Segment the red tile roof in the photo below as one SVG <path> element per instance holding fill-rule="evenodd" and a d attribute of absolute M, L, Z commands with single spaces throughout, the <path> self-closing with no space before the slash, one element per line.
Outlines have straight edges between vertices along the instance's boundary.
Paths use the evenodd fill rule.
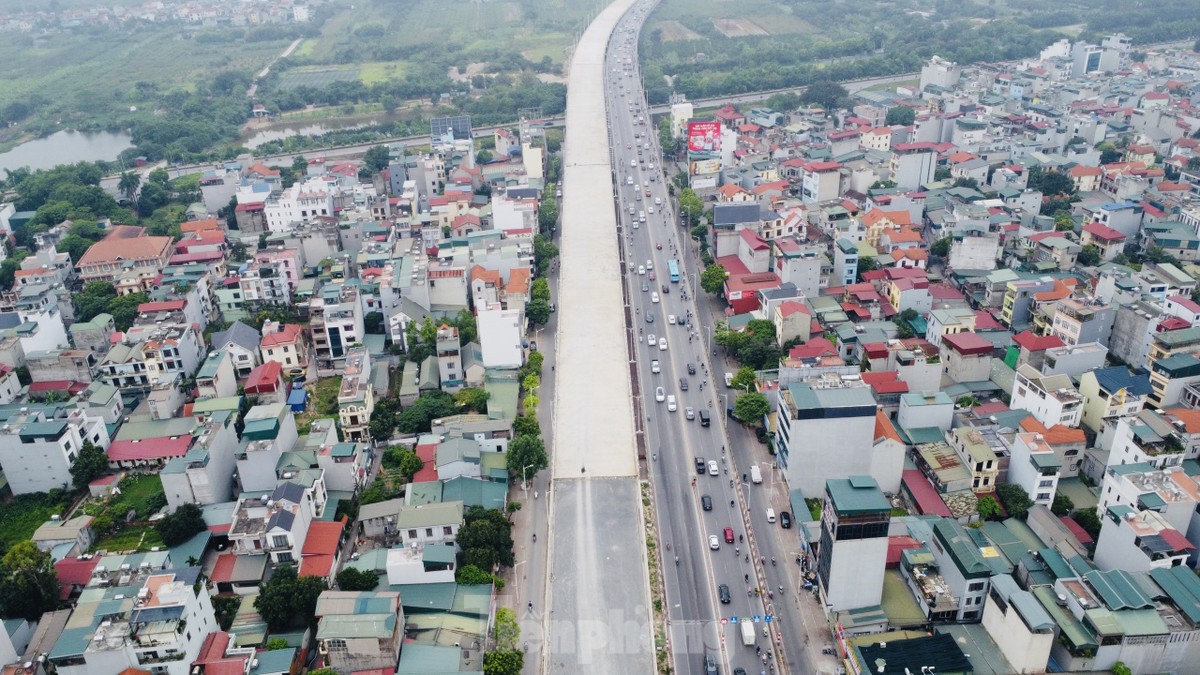
<path fill-rule="evenodd" d="M 166 459 L 183 456 L 190 447 L 192 440 L 190 434 L 173 438 L 169 437 L 114 441 L 110 445 L 107 452 L 110 461 L 129 461 L 155 459 Z"/>
<path fill-rule="evenodd" d="M 951 348 L 963 355 L 990 355 L 994 348 L 993 344 L 976 334 L 971 332 L 965 332 L 943 336 L 942 341 Z"/>
<path fill-rule="evenodd" d="M 1087 224 L 1083 227 L 1083 231 L 1089 234 L 1095 239 L 1101 241 L 1117 241 L 1127 238 L 1124 234 L 1099 222 L 1095 222 Z"/>
<path fill-rule="evenodd" d="M 1053 335 L 1047 336 L 1038 336 L 1028 330 L 1017 334 L 1013 337 L 1013 341 L 1021 347 L 1032 352 L 1043 351 L 1047 349 L 1064 346 L 1063 341 L 1058 337 Z"/>
<path fill-rule="evenodd" d="M 61 592 L 61 598 L 65 599 L 69 597 L 73 586 L 85 586 L 89 583 L 93 571 L 100 561 L 99 556 L 86 560 L 75 558 L 66 558 L 54 564 Z"/>
<path fill-rule="evenodd" d="M 921 471 L 913 469 L 902 471 L 902 483 L 912 497 L 917 511 L 922 515 L 937 515 L 948 518 L 954 517 L 936 490 L 929 482 Z"/>
<path fill-rule="evenodd" d="M 898 379 L 898 371 L 885 371 L 881 372 L 864 372 L 861 379 L 869 385 L 878 394 L 905 393 L 909 391 L 908 383 Z M 886 417 L 881 418 L 877 417 L 876 434 L 877 439 L 885 435 L 890 436 L 895 433 Z M 881 433 L 881 424 L 886 426 Z M 892 433 L 887 433 L 889 428 Z M 895 440 L 900 440 L 897 435 Z"/>
<path fill-rule="evenodd" d="M 341 538 L 345 525 L 345 516 L 343 520 L 334 522 L 318 521 L 312 522 L 308 531 L 302 551 L 302 560 L 298 572 L 298 576 L 306 576 L 327 577 L 331 573 L 336 559 Z"/>
<path fill-rule="evenodd" d="M 788 353 L 788 357 L 794 359 L 804 359 L 819 358 L 825 356 L 834 356 L 838 355 L 838 351 L 830 341 L 823 337 L 810 339 L 807 343 L 793 347 Z"/>
<path fill-rule="evenodd" d="M 282 365 L 277 361 L 268 361 L 253 369 L 249 375 L 243 391 L 247 394 L 275 393 L 281 385 Z"/>
<path fill-rule="evenodd" d="M 913 538 L 908 536 L 893 536 L 888 538 L 888 545 L 886 563 L 886 567 L 894 567 L 898 566 L 901 558 L 901 553 L 905 550 L 920 548 L 921 544 Z"/>
<path fill-rule="evenodd" d="M 1183 534 L 1172 528 L 1168 528 L 1160 531 L 1159 536 L 1163 538 L 1175 551 L 1195 550 L 1196 546 L 1191 543 Z"/>
<path fill-rule="evenodd" d="M 283 324 L 278 331 L 271 332 L 263 335 L 260 344 L 260 348 L 266 348 L 284 345 L 294 344 L 301 334 L 302 329 L 300 325 L 296 324 Z"/>
<path fill-rule="evenodd" d="M 414 483 L 423 482 L 434 482 L 439 479 L 436 467 L 436 455 L 438 443 L 430 443 L 428 444 L 418 444 L 415 448 L 415 453 L 422 460 L 423 464 L 422 469 L 415 474 L 413 481 Z"/>
<path fill-rule="evenodd" d="M 231 550 L 218 555 L 212 572 L 209 579 L 214 583 L 228 583 L 232 581 L 232 576 L 236 563 L 236 556 Z"/>

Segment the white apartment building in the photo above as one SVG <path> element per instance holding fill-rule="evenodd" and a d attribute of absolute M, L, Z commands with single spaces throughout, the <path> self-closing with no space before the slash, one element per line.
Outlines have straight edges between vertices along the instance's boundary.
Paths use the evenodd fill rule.
<path fill-rule="evenodd" d="M 64 418 L 48 418 L 41 409 L 24 410 L 0 426 L 0 465 L 14 495 L 48 491 L 57 488 L 69 487 L 72 483 L 70 469 L 86 441 L 105 451 L 111 442 L 102 417 L 90 415 L 79 409 L 71 410 Z"/>
<path fill-rule="evenodd" d="M 310 178 L 302 183 L 297 183 L 267 198 L 264 205 L 264 214 L 269 232 L 289 232 L 296 225 L 318 217 L 334 217 L 334 198 L 337 192 L 337 179 L 325 176 Z"/>
<path fill-rule="evenodd" d="M 1055 496 L 1062 467 L 1062 461 L 1040 433 L 1017 433 L 1011 447 L 1008 468 L 1008 482 L 1021 486 L 1033 501 L 1048 508 L 1052 505 Z"/>
<path fill-rule="evenodd" d="M 234 509 L 229 535 L 230 542 L 236 555 L 269 555 L 271 564 L 299 564 L 305 541 L 312 522 L 321 515 L 327 497 L 323 479 L 318 479 L 311 488 L 292 482 L 281 482 L 272 492 L 259 495 L 242 494 Z"/>
<path fill-rule="evenodd" d="M 1185 564 L 1190 554 L 1196 547 L 1181 533 L 1170 525 L 1164 516 L 1153 510 L 1137 510 L 1122 503 L 1110 507 L 1101 515 L 1102 525 L 1093 559 L 1097 567 L 1102 570 L 1118 569 L 1128 572 L 1148 572 L 1154 569 L 1175 567 Z"/>
<path fill-rule="evenodd" d="M 359 442 L 370 440 L 368 425 L 373 411 L 375 398 L 372 380 L 372 366 L 370 357 L 365 347 L 354 347 L 349 350 L 342 373 L 342 380 L 338 396 L 339 418 L 346 441 Z"/>

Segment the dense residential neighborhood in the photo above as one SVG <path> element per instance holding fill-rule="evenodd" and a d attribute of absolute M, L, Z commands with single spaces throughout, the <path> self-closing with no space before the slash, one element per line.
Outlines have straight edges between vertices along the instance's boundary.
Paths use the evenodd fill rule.
<path fill-rule="evenodd" d="M 746 575 L 747 597 L 776 599 L 776 583 L 757 583 L 787 567 L 787 584 L 767 618 L 743 616 L 742 641 L 703 651 L 707 672 L 711 650 L 791 672 L 1188 672 L 1200 656 L 1200 53 L 1176 47 L 1140 51 L 1121 33 L 1095 44 L 1062 39 L 1035 59 L 965 66 L 934 56 L 913 80 L 855 90 L 815 83 L 807 92 L 705 107 L 676 97 L 658 117 L 635 101 L 632 65 L 611 69 L 629 81 L 613 114 L 628 115 L 638 143 L 610 149 L 619 241 L 666 231 L 670 265 L 621 261 L 631 370 L 671 368 L 666 346 L 687 353 L 694 395 L 709 399 L 695 411 L 683 395 L 689 378 L 662 378 L 654 399 L 634 385 L 641 478 L 668 471 L 640 437 L 654 417 L 710 430 L 720 446 L 721 468 L 693 448 L 696 475 L 665 477 L 691 486 L 722 474 L 736 496 L 729 506 L 747 514 L 722 529 Z M 361 158 L 299 156 L 282 166 L 245 155 L 179 176 L 160 169 L 55 188 L 53 194 L 114 205 L 54 219 L 47 196 L 34 210 L 18 210 L 38 185 L 27 178 L 0 203 L 0 260 L 8 260 L 0 296 L 0 674 L 150 673 L 154 675 L 542 672 L 524 657 L 536 608 L 555 582 L 544 566 L 531 571 L 550 483 L 536 481 L 550 465 L 559 236 L 573 225 L 558 206 L 564 190 L 598 189 L 561 183 L 561 138 L 536 117 L 478 133 L 466 117 L 434 119 L 427 146 L 376 145 Z M 188 6 L 188 11 L 145 5 L 127 18 L 208 22 L 306 21 L 302 4 Z M 681 560 L 657 531 L 646 535 L 647 559 L 657 586 Z M 124 13 L 67 12 L 58 21 L 126 21 Z M 27 30 L 37 13 L 0 17 L 0 29 Z M 643 497 L 646 510 L 679 508 L 678 500 Z M 813 96 L 819 84 L 838 89 L 830 106 Z M 730 587 L 718 578 L 722 627 Z M 667 314 L 668 303 L 690 301 L 686 314 Z M 157 192 L 163 202 L 131 223 Z"/>

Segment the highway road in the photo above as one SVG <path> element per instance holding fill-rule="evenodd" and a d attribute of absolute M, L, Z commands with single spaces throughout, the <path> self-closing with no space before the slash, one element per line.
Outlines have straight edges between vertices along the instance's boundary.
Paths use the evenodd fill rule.
<path fill-rule="evenodd" d="M 700 333 L 687 323 L 697 310 L 691 280 L 684 275 L 673 281 L 668 272 L 668 261 L 687 254 L 679 248 L 685 237 L 670 200 L 654 127 L 649 119 L 637 68 L 637 33 L 643 21 L 640 6 L 623 19 L 610 45 L 606 76 L 612 154 L 618 186 L 616 197 L 633 315 L 632 333 L 636 335 L 639 388 L 647 422 L 646 440 L 655 495 L 657 523 L 661 542 L 672 656 L 677 673 L 705 673 L 705 657 L 718 659 L 721 672 L 761 672 L 781 657 L 763 634 L 766 598 L 748 592 L 759 585 L 742 500 L 745 490 L 727 452 L 721 403 Z M 743 646 L 740 628 L 734 619 L 761 619 L 754 626 L 756 647 Z M 662 397 L 674 397 L 676 411 L 669 410 L 669 400 L 657 401 L 660 387 Z M 711 426 L 701 426 L 700 412 L 709 415 Z M 722 603 L 718 590 L 723 584 L 728 592 Z M 709 511 L 701 505 L 705 496 L 712 503 Z M 709 462 L 714 462 L 715 475 L 710 475 Z M 717 549 L 709 544 L 715 535 Z"/>

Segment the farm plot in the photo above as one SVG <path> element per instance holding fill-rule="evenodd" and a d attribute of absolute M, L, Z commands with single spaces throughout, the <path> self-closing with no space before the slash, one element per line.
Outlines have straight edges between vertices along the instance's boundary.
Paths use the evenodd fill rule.
<path fill-rule="evenodd" d="M 755 36 L 766 36 L 770 33 L 752 21 L 747 19 L 740 19 L 726 18 L 724 19 L 713 19 L 713 26 L 726 37 L 731 38 Z"/>
<path fill-rule="evenodd" d="M 700 34 L 686 27 L 678 21 L 671 20 L 658 22 L 655 27 L 657 30 L 661 31 L 662 41 L 669 42 L 695 40 L 702 39 Z"/>

